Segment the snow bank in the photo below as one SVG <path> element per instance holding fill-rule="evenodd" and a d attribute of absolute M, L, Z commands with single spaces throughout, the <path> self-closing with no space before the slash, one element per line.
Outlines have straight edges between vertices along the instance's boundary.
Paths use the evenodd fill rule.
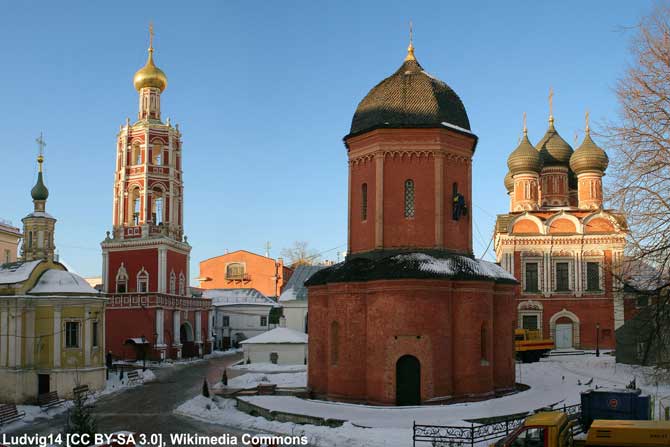
<path fill-rule="evenodd" d="M 254 364 L 242 364 L 236 365 L 229 367 L 229 369 L 242 371 L 253 372 L 265 372 L 269 373 L 292 372 L 299 372 L 308 370 L 306 365 L 283 365 L 268 363 L 256 363 Z"/>
<path fill-rule="evenodd" d="M 300 372 L 296 373 L 277 373 L 273 374 L 255 373 L 248 373 L 233 378 L 228 381 L 228 387 L 233 388 L 254 388 L 259 384 L 275 384 L 280 387 L 306 387 L 307 381 L 306 372 Z"/>
<path fill-rule="evenodd" d="M 411 429 L 396 429 L 373 430 L 356 427 L 350 423 L 346 423 L 342 426 L 336 428 L 269 421 L 261 417 L 254 417 L 239 411 L 235 408 L 235 401 L 228 399 L 219 399 L 211 400 L 202 396 L 197 396 L 178 407 L 174 413 L 187 416 L 210 423 L 263 433 L 285 434 L 292 436 L 305 436 L 310 446 L 358 446 L 381 447 L 406 447 L 411 440 Z"/>

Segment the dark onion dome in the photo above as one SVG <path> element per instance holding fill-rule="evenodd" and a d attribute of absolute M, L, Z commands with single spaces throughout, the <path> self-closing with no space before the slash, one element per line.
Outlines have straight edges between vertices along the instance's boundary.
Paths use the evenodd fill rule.
<path fill-rule="evenodd" d="M 514 182 L 513 178 L 512 173 L 508 171 L 504 178 L 504 185 L 508 193 L 512 192 L 514 188 Z"/>
<path fill-rule="evenodd" d="M 550 117 L 548 130 L 536 147 L 540 154 L 543 167 L 558 166 L 568 167 L 570 162 L 570 158 L 573 153 L 572 147 L 559 135 L 554 126 L 554 122 L 553 117 Z"/>
<path fill-rule="evenodd" d="M 578 175 L 581 173 L 589 171 L 597 171 L 604 173 L 608 165 L 609 161 L 608 157 L 604 150 L 597 146 L 590 136 L 590 132 L 587 126 L 585 134 L 584 140 L 570 158 L 570 168 Z"/>
<path fill-rule="evenodd" d="M 444 82 L 426 73 L 414 56 L 412 44 L 410 44 L 407 57 L 398 70 L 375 86 L 359 104 L 353 117 L 349 136 L 382 127 L 393 128 L 443 127 L 443 122 L 470 131 L 470 124 L 464 105 L 456 93 Z"/>
<path fill-rule="evenodd" d="M 514 175 L 524 172 L 539 172 L 542 166 L 540 154 L 532 145 L 528 138 L 526 129 L 524 129 L 524 134 L 522 139 L 518 146 L 510 155 L 507 161 L 507 165 L 511 174 Z"/>
<path fill-rule="evenodd" d="M 42 168 L 43 158 L 41 154 L 38 158 L 39 169 L 37 182 L 31 190 L 31 195 L 33 200 L 40 201 L 46 201 L 48 198 L 49 192 L 43 181 L 43 177 Z"/>

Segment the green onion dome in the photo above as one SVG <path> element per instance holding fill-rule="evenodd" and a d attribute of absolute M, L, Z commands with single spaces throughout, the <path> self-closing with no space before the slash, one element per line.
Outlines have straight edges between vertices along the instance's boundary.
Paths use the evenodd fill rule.
<path fill-rule="evenodd" d="M 504 185 L 509 194 L 510 193 L 512 192 L 514 188 L 514 182 L 513 178 L 512 173 L 508 171 L 504 178 Z"/>
<path fill-rule="evenodd" d="M 569 167 L 570 163 L 570 159 L 573 153 L 572 147 L 559 135 L 554 126 L 554 121 L 552 116 L 549 122 L 549 127 L 546 133 L 536 147 L 540 154 L 543 167 L 560 166 Z"/>
<path fill-rule="evenodd" d="M 590 135 L 589 129 L 587 127 L 584 140 L 570 158 L 570 168 L 578 175 L 581 173 L 589 171 L 597 171 L 604 173 L 608 165 L 609 161 L 608 157 L 604 150 L 595 144 Z"/>
<path fill-rule="evenodd" d="M 507 163 L 510 173 L 514 175 L 524 172 L 539 172 L 542 166 L 540 154 L 532 145 L 528 138 L 526 129 L 524 129 L 524 134 L 522 139 L 517 148 L 512 152 L 508 158 Z"/>
<path fill-rule="evenodd" d="M 41 165 L 42 161 L 41 162 L 42 157 L 40 155 L 39 160 L 40 168 L 39 170 L 37 182 L 31 190 L 31 195 L 33 200 L 42 201 L 46 201 L 48 198 L 49 192 L 43 181 L 43 177 Z"/>

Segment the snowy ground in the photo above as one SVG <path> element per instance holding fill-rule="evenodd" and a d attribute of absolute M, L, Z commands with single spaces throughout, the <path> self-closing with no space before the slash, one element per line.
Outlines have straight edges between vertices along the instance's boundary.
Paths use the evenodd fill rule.
<path fill-rule="evenodd" d="M 176 360 L 168 359 L 160 362 L 147 360 L 145 363 L 141 360 L 129 361 L 123 360 L 115 361 L 114 364 L 131 365 L 139 367 L 143 366 L 143 364 L 148 368 L 154 369 L 161 368 L 172 367 L 180 365 L 186 365 L 202 361 L 213 358 L 219 358 L 242 353 L 242 349 L 231 349 L 224 351 L 220 351 L 216 350 L 209 354 L 205 355 L 201 358 L 192 358 Z"/>
<path fill-rule="evenodd" d="M 228 388 L 254 388 L 259 384 L 275 384 L 280 387 L 288 387 L 292 388 L 299 387 L 306 387 L 307 378 L 306 376 L 306 372 L 298 372 L 294 373 L 275 373 L 271 374 L 263 373 L 247 373 L 228 380 Z"/>
<path fill-rule="evenodd" d="M 254 396 L 243 399 L 269 409 L 350 421 L 339 428 L 330 428 L 269 421 L 237 411 L 232 400 L 222 399 L 214 402 L 200 396 L 188 401 L 178 408 L 175 412 L 210 422 L 253 430 L 289 434 L 303 433 L 311 440 L 310 445 L 325 446 L 353 445 L 378 446 L 406 446 L 411 440 L 411 428 L 414 421 L 423 424 L 456 425 L 470 424 L 464 420 L 518 413 L 556 404 L 563 405 L 579 403 L 581 391 L 597 387 L 622 388 L 635 378 L 643 393 L 651 394 L 667 404 L 670 403 L 670 384 L 657 384 L 649 379 L 650 369 L 614 363 L 614 357 L 607 355 L 598 356 L 591 355 L 582 355 L 549 357 L 538 363 L 517 365 L 517 381 L 531 386 L 529 390 L 512 395 L 481 402 L 436 406 L 404 407 L 379 407 L 307 400 L 284 396 Z M 296 383 L 303 378 L 305 373 L 264 374 L 270 384 L 274 379 Z M 261 374 L 249 373 L 235 379 L 253 384 Z M 589 386 L 584 385 L 593 379 Z"/>
<path fill-rule="evenodd" d="M 25 417 L 17 421 L 2 426 L 0 432 L 6 432 L 11 431 L 23 425 L 28 425 L 37 419 L 50 419 L 70 409 L 73 405 L 73 401 L 66 401 L 65 403 L 51 408 L 45 411 L 38 406 L 34 405 L 17 405 L 17 411 L 26 413 Z M 86 400 L 87 404 L 92 403 L 98 398 L 102 396 L 114 393 L 136 386 L 141 386 L 143 383 L 129 384 L 127 378 L 127 372 L 124 372 L 123 379 L 121 379 L 119 374 L 115 372 L 111 372 L 105 388 L 94 393 Z M 144 384 L 156 380 L 156 376 L 152 371 L 147 369 L 143 372 L 139 372 Z"/>

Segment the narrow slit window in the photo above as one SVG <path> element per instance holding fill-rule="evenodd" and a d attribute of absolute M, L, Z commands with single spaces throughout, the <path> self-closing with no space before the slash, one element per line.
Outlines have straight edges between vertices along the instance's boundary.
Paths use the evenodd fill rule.
<path fill-rule="evenodd" d="M 405 181 L 404 198 L 404 214 L 405 218 L 413 218 L 415 215 L 415 194 L 414 181 L 410 179 Z"/>
<path fill-rule="evenodd" d="M 361 187 L 361 220 L 365 221 L 367 218 L 368 196 L 367 195 L 368 192 L 367 183 L 363 183 Z"/>

